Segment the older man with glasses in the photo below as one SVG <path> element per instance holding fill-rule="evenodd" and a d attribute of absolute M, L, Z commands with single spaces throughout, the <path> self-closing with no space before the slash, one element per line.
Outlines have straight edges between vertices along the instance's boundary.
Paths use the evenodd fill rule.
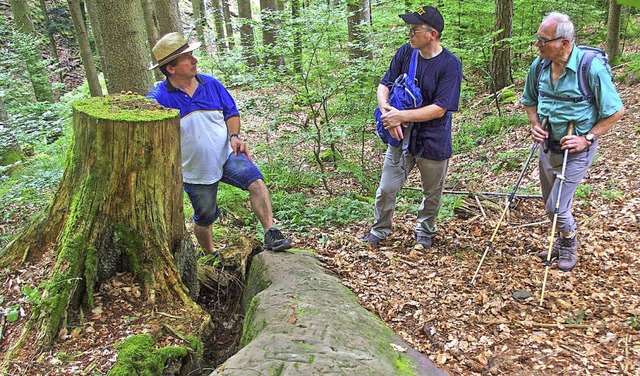
<path fill-rule="evenodd" d="M 539 26 L 534 44 L 537 48 L 539 57 L 534 61 L 529 71 L 521 101 L 530 120 L 533 139 L 541 143 L 546 142 L 549 147 L 539 149 L 539 168 L 542 194 L 546 204 L 546 213 L 552 221 L 556 214 L 558 234 L 551 250 L 551 259 L 558 259 L 558 269 L 569 272 L 576 266 L 578 259 L 577 225 L 571 210 L 574 195 L 580 182 L 594 160 L 599 140 L 625 114 L 623 104 L 603 63 L 595 57 L 592 61 L 587 82 L 594 94 L 594 100 L 590 101 L 582 95 L 579 85 L 579 64 L 585 52 L 574 45 L 574 26 L 569 17 L 561 13 L 553 12 L 546 16 Z M 564 175 L 560 177 L 564 160 L 564 150 L 569 150 Z M 538 255 L 545 261 L 549 255 L 546 250 Z M 541 125 L 544 118 L 548 121 L 546 129 Z M 571 133 L 569 123 L 575 126 Z M 562 190 L 558 190 L 562 179 Z"/>
<path fill-rule="evenodd" d="M 426 248 L 431 247 L 436 230 L 435 222 L 441 205 L 442 192 L 449 159 L 452 153 L 452 112 L 458 110 L 462 72 L 461 62 L 455 55 L 440 45 L 440 40 L 444 26 L 443 17 L 437 9 L 429 6 L 422 6 L 412 13 L 399 15 L 409 27 L 408 32 L 409 42 L 401 47 L 396 53 L 377 90 L 377 101 L 382 114 L 381 119 L 384 126 L 393 138 L 400 140 L 409 137 L 408 150 L 403 151 L 403 143 L 396 146 L 389 145 L 384 160 L 381 179 L 375 200 L 374 224 L 363 240 L 373 247 L 377 247 L 380 241 L 388 237 L 392 230 L 392 219 L 396 203 L 396 197 L 410 171 L 417 165 L 422 181 L 423 200 L 418 212 L 418 224 L 415 230 L 417 243 Z M 415 79 L 423 99 L 422 108 L 400 110 L 389 105 L 390 90 L 398 77 L 408 72 L 414 50 L 419 50 Z M 404 134 L 408 123 L 413 123 L 410 134 Z"/>

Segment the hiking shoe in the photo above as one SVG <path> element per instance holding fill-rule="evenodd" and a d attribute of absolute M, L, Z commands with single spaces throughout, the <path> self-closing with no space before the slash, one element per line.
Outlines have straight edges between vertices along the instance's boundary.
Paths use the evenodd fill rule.
<path fill-rule="evenodd" d="M 561 236 L 558 232 L 555 242 L 552 246 L 551 257 L 550 261 L 551 260 L 557 259 L 559 255 L 559 250 L 561 246 Z M 547 256 L 548 252 L 549 251 L 545 250 L 539 253 L 538 252 L 538 257 L 542 260 L 540 261 L 546 262 L 547 260 Z"/>
<path fill-rule="evenodd" d="M 432 238 L 428 236 L 424 235 L 417 235 L 417 243 L 423 246 L 423 248 L 427 249 L 432 247 Z"/>
<path fill-rule="evenodd" d="M 276 252 L 283 251 L 287 249 L 291 248 L 291 244 L 289 240 L 284 237 L 281 231 L 274 227 L 269 228 L 264 236 L 264 244 L 263 246 L 264 250 L 268 250 Z"/>
<path fill-rule="evenodd" d="M 558 268 L 565 272 L 569 272 L 576 266 L 578 259 L 577 251 L 578 247 L 578 243 L 575 235 L 574 237 L 570 238 L 566 238 L 560 237 L 560 242 L 558 262 Z"/>
<path fill-rule="evenodd" d="M 367 244 L 373 248 L 376 248 L 382 239 L 379 238 L 371 233 L 369 233 L 361 240 L 365 243 L 369 243 Z"/>

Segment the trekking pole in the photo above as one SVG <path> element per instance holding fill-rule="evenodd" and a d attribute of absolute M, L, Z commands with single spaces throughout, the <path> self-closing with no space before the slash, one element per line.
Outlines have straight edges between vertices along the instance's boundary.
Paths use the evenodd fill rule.
<path fill-rule="evenodd" d="M 475 279 L 488 252 L 492 247 L 494 239 L 500 226 L 503 219 L 514 197 L 533 156 L 537 147 L 538 147 L 538 142 L 534 140 L 529 156 L 526 161 L 524 166 L 516 183 L 513 190 L 508 199 L 508 201 L 496 225 L 492 235 L 490 239 L 482 257 L 476 269 L 471 281 L 468 284 L 468 286 L 473 287 Z M 545 119 L 543 122 L 543 127 L 547 120 Z"/>
<path fill-rule="evenodd" d="M 554 212 L 551 233 L 549 237 L 549 241 L 547 257 L 545 264 L 545 269 L 542 288 L 541 296 L 539 306 L 542 306 L 543 302 L 546 284 L 549 268 L 551 261 L 551 256 L 554 240 L 561 196 L 563 185 L 565 178 L 566 165 L 569 153 L 569 149 L 565 149 L 564 152 L 561 175 L 557 176 L 560 180 Z M 573 132 L 573 128 L 574 126 L 573 121 L 571 121 L 568 128 L 567 135 L 571 135 Z"/>

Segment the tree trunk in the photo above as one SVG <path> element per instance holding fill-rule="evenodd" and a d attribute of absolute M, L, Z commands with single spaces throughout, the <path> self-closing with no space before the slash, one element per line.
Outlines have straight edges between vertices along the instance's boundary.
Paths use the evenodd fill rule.
<path fill-rule="evenodd" d="M 254 41 L 255 41 L 251 9 L 251 0 L 238 0 L 238 16 L 242 23 L 240 29 L 240 38 L 242 49 L 242 55 L 247 65 L 251 67 L 256 65 L 256 60 L 254 50 Z"/>
<path fill-rule="evenodd" d="M 208 25 L 207 24 L 205 13 L 205 2 L 202 0 L 191 0 L 193 12 L 193 20 L 195 24 L 196 30 L 196 34 L 198 39 L 206 51 L 206 46 L 207 46 L 204 32 L 204 28 Z"/>
<path fill-rule="evenodd" d="M 225 33 L 225 26 L 222 6 L 220 0 L 211 0 L 211 8 L 210 12 L 213 18 L 214 25 L 215 29 L 216 39 L 216 48 L 219 55 L 228 48 L 229 41 L 225 42 L 226 38 Z"/>
<path fill-rule="evenodd" d="M 59 56 L 57 50 L 56 42 L 53 34 L 51 31 L 51 23 L 50 19 L 48 15 L 48 11 L 47 6 L 45 0 L 39 0 L 41 11 L 42 11 L 45 23 L 46 34 L 49 41 L 49 45 L 52 56 L 56 64 L 59 64 Z M 61 84 L 63 81 L 63 77 L 62 72 L 63 71 L 59 70 L 58 77 Z"/>
<path fill-rule="evenodd" d="M 102 39 L 102 33 L 99 22 L 99 18 L 95 9 L 95 0 L 84 0 L 86 7 L 87 13 L 89 17 L 92 33 L 94 37 L 95 44 L 99 60 L 100 68 L 105 78 L 107 76 L 107 68 L 105 60 L 104 43 Z"/>
<path fill-rule="evenodd" d="M 373 57 L 371 51 L 366 47 L 370 39 L 369 27 L 371 20 L 369 9 L 370 9 L 369 0 L 347 1 L 347 7 L 349 15 L 347 20 L 348 24 L 348 39 L 351 45 L 350 52 L 351 59 L 364 58 L 372 59 Z"/>
<path fill-rule="evenodd" d="M 176 110 L 161 108 L 154 102 L 138 96 L 119 96 L 115 97 L 98 97 L 73 103 L 74 138 L 65 173 L 52 203 L 28 228 L 8 244 L 0 260 L 0 267 L 19 267 L 19 263 L 35 261 L 47 254 L 57 260 L 41 298 L 34 306 L 32 315 L 21 338 L 9 351 L 7 359 L 17 356 L 26 342 L 46 348 L 53 342 L 66 322 L 74 322 L 84 309 L 92 309 L 94 291 L 117 272 L 131 273 L 140 284 L 145 298 L 158 311 L 179 312 L 190 321 L 179 320 L 185 327 L 197 323 L 191 334 L 198 335 L 210 325 L 210 317 L 192 300 L 198 293 L 195 255 L 185 231 L 183 205 L 179 116 Z"/>
<path fill-rule="evenodd" d="M 91 96 L 103 96 L 95 64 L 94 56 L 91 50 L 84 20 L 82 15 L 82 11 L 78 0 L 68 0 L 68 2 L 75 30 L 82 60 Z"/>
<path fill-rule="evenodd" d="M 264 55 L 263 63 L 268 65 L 275 66 L 281 65 L 283 61 L 282 57 L 273 50 L 276 45 L 277 32 L 279 29 L 277 13 L 278 15 L 276 0 L 260 0 L 261 14 L 261 18 L 263 27 L 262 32 Z"/>
<path fill-rule="evenodd" d="M 620 36 L 621 14 L 621 6 L 614 0 L 610 0 L 609 6 L 607 31 L 606 44 L 606 52 L 611 62 L 618 58 L 619 54 L 619 40 Z"/>
<path fill-rule="evenodd" d="M 153 6 L 150 0 L 141 0 L 141 6 L 145 23 L 145 27 L 147 36 L 148 50 L 151 50 L 159 38 L 156 23 Z M 164 76 L 158 68 L 157 68 L 152 71 L 156 81 L 162 81 L 164 78 Z M 157 63 L 154 54 L 150 54 L 151 61 L 153 64 Z"/>
<path fill-rule="evenodd" d="M 34 90 L 34 94 L 37 101 L 53 102 L 53 92 L 51 86 L 40 50 L 40 45 L 31 17 L 29 6 L 26 0 L 10 0 L 11 11 L 17 33 L 15 40 L 16 48 L 20 51 Z"/>
<path fill-rule="evenodd" d="M 94 0 L 101 30 L 102 38 L 105 48 L 105 62 L 106 66 L 105 77 L 108 91 L 112 94 L 116 94 L 122 91 L 132 91 L 140 93 L 146 93 L 153 87 L 153 81 L 151 73 L 148 69 L 150 54 L 146 46 L 146 34 L 144 29 L 142 10 L 139 1 L 119 0 Z"/>
<path fill-rule="evenodd" d="M 234 49 L 235 45 L 234 35 L 233 28 L 231 21 L 231 17 L 229 4 L 229 0 L 222 0 L 222 5 L 223 17 L 226 30 L 227 42 L 229 50 Z"/>
<path fill-rule="evenodd" d="M 491 74 L 492 86 L 491 90 L 495 92 L 511 84 L 512 82 L 510 62 L 510 55 L 511 51 L 510 46 L 511 42 L 509 40 L 512 35 L 512 26 L 514 5 L 513 0 L 496 0 L 496 8 L 495 31 L 499 31 L 494 38 L 493 53 L 491 65 Z"/>
<path fill-rule="evenodd" d="M 8 114 L 7 114 L 3 100 L 3 96 L 0 92 L 0 121 L 4 121 L 8 119 Z"/>
<path fill-rule="evenodd" d="M 183 31 L 179 8 L 177 0 L 155 0 L 154 3 L 155 14 L 157 21 L 158 34 L 161 37 L 170 32 L 178 32 L 183 36 Z"/>

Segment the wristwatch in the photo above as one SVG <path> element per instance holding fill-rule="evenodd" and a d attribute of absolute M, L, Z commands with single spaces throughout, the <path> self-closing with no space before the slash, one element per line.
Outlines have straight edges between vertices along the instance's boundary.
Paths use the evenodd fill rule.
<path fill-rule="evenodd" d="M 238 137 L 236 138 L 240 139 L 239 136 L 239 134 L 235 133 L 234 134 L 230 134 L 229 136 L 229 140 L 230 140 L 234 137 Z"/>
<path fill-rule="evenodd" d="M 591 145 L 595 139 L 595 134 L 588 132 L 585 136 L 585 138 L 589 143 Z"/>

